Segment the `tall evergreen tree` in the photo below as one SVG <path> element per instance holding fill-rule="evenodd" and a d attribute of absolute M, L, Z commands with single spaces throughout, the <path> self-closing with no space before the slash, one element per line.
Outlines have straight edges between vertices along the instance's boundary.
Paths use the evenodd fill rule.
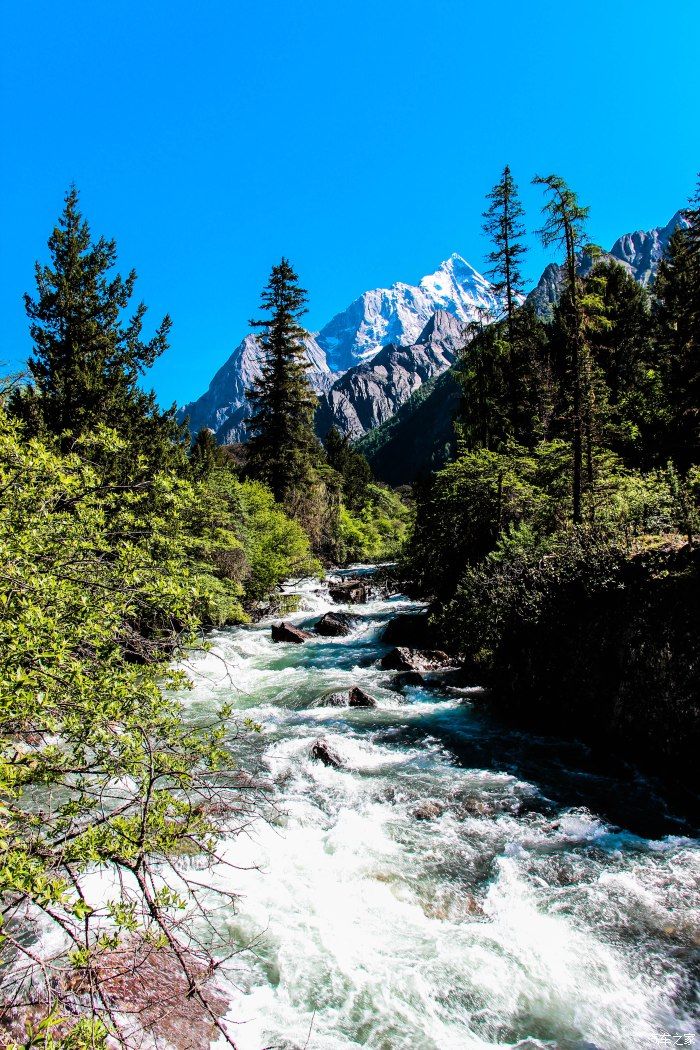
<path fill-rule="evenodd" d="M 533 183 L 544 187 L 549 197 L 543 208 L 545 223 L 539 232 L 544 245 L 562 247 L 565 252 L 565 282 L 560 302 L 563 316 L 566 320 L 568 360 L 571 383 L 571 425 L 573 521 L 578 525 L 582 520 L 584 397 L 584 313 L 580 281 L 577 271 L 577 254 L 584 246 L 584 225 L 590 209 L 580 206 L 576 195 L 561 177 L 553 174 L 545 177 L 535 176 Z M 592 459 L 589 440 L 589 459 Z"/>
<path fill-rule="evenodd" d="M 32 384 L 13 400 L 13 409 L 44 431 L 59 437 L 63 448 L 101 423 L 113 427 L 152 459 L 156 452 L 164 454 L 183 439 L 172 412 L 160 413 L 153 397 L 138 389 L 137 380 L 166 349 L 171 320 L 166 315 L 150 340 L 142 339 L 146 305 L 140 302 L 131 318 L 123 318 L 133 294 L 137 274 L 132 270 L 125 278 L 113 272 L 118 254 L 114 240 L 92 240 L 89 226 L 80 212 L 78 191 L 73 186 L 66 195 L 64 210 L 49 240 L 50 264 L 35 264 L 37 296 L 24 295 L 34 349 L 28 363 Z"/>
<path fill-rule="evenodd" d="M 683 466 L 700 461 L 700 181 L 690 207 L 683 212 L 688 228 L 679 227 L 672 234 L 664 257 L 660 262 L 654 288 L 656 331 L 670 412 L 667 452 Z"/>
<path fill-rule="evenodd" d="M 249 443 L 249 468 L 254 475 L 268 484 L 279 502 L 289 501 L 294 492 L 308 485 L 313 468 L 313 458 L 319 454 L 319 443 L 314 433 L 313 422 L 316 400 L 306 378 L 308 363 L 305 358 L 302 340 L 305 332 L 299 321 L 306 312 L 307 292 L 299 286 L 297 275 L 287 259 L 272 268 L 268 283 L 262 292 L 261 309 L 269 315 L 264 319 L 250 321 L 251 326 L 263 330 L 259 340 L 265 356 L 261 376 L 247 394 L 254 410 L 246 425 L 251 435 Z"/>
<path fill-rule="evenodd" d="M 521 220 L 524 213 L 509 166 L 506 165 L 499 181 L 487 196 L 491 203 L 484 215 L 483 231 L 491 238 L 493 249 L 487 257 L 491 267 L 487 272 L 495 293 L 504 301 L 505 319 L 505 331 L 508 348 L 508 381 L 510 422 L 514 434 L 518 428 L 520 412 L 520 374 L 522 367 L 520 360 L 517 318 L 518 308 L 525 292 L 521 266 L 522 259 L 527 249 L 523 242 L 525 230 Z"/>

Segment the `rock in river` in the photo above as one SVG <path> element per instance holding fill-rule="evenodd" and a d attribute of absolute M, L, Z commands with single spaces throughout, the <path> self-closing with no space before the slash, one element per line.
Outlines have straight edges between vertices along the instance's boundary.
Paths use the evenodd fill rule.
<path fill-rule="evenodd" d="M 340 755 L 327 738 L 321 736 L 315 742 L 311 750 L 312 757 L 323 762 L 325 765 L 337 768 L 342 767 L 344 763 Z"/>
<path fill-rule="evenodd" d="M 429 820 L 437 818 L 444 812 L 444 807 L 441 803 L 434 800 L 424 800 L 419 803 L 411 810 L 411 814 L 415 819 L 422 820 Z"/>
<path fill-rule="evenodd" d="M 400 613 L 393 617 L 386 626 L 381 637 L 383 644 L 396 646 L 415 647 L 430 645 L 432 640 L 432 632 L 429 622 L 428 613 Z"/>
<path fill-rule="evenodd" d="M 352 604 L 365 603 L 368 599 L 368 590 L 365 584 L 359 579 L 351 579 L 340 582 L 334 584 L 329 587 L 329 593 L 332 600 L 341 603 L 348 603 Z"/>
<path fill-rule="evenodd" d="M 332 691 L 321 696 L 314 706 L 325 707 L 345 707 L 349 706 L 349 694 L 338 691 Z"/>
<path fill-rule="evenodd" d="M 416 650 L 403 647 L 396 647 L 382 658 L 380 666 L 385 670 L 408 671 L 427 671 L 449 666 L 450 660 L 446 653 L 436 650 Z"/>
<path fill-rule="evenodd" d="M 313 628 L 316 633 L 323 636 L 336 637 L 347 636 L 351 631 L 353 619 L 345 614 L 329 612 L 327 613 L 317 621 Z"/>
<path fill-rule="evenodd" d="M 293 625 L 286 622 L 272 625 L 271 632 L 273 642 L 287 642 L 300 644 L 311 638 L 311 634 Z"/>
<path fill-rule="evenodd" d="M 349 693 L 349 707 L 355 707 L 370 708 L 377 707 L 377 701 L 358 686 L 354 686 Z"/>

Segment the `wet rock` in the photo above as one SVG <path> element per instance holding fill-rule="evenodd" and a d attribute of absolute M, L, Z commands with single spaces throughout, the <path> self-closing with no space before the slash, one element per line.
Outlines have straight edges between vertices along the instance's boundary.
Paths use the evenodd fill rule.
<path fill-rule="evenodd" d="M 377 706 L 377 700 L 368 694 L 358 686 L 354 686 L 349 692 L 349 707 L 373 708 Z"/>
<path fill-rule="evenodd" d="M 284 621 L 278 624 L 273 624 L 271 630 L 272 642 L 284 642 L 300 644 L 311 638 L 312 634 Z"/>
<path fill-rule="evenodd" d="M 324 737 L 320 737 L 315 742 L 311 750 L 312 757 L 322 762 L 327 766 L 335 768 L 341 768 L 344 764 L 343 759 L 328 739 Z"/>
<path fill-rule="evenodd" d="M 381 637 L 381 641 L 388 645 L 420 648 L 431 641 L 431 630 L 427 613 L 416 614 L 406 613 L 399 613 L 388 622 Z"/>
<path fill-rule="evenodd" d="M 407 687 L 420 686 L 426 683 L 424 677 L 419 671 L 404 671 L 393 676 L 389 683 L 389 688 L 401 691 Z"/>
<path fill-rule="evenodd" d="M 495 813 L 496 807 L 490 802 L 476 796 L 468 796 L 462 800 L 461 807 L 464 814 L 470 816 L 490 816 Z"/>
<path fill-rule="evenodd" d="M 313 630 L 319 635 L 331 637 L 338 637 L 347 636 L 351 631 L 351 627 L 354 620 L 345 614 L 329 612 L 319 619 L 314 626 Z"/>
<path fill-rule="evenodd" d="M 349 706 L 349 694 L 339 691 L 332 691 L 322 696 L 317 702 L 316 706 L 325 707 L 345 707 Z"/>
<path fill-rule="evenodd" d="M 440 803 L 434 800 L 424 800 L 411 809 L 411 814 L 415 819 L 422 820 L 429 820 L 438 818 L 444 813 L 444 806 Z"/>
<path fill-rule="evenodd" d="M 411 671 L 427 671 L 449 666 L 450 659 L 446 653 L 436 650 L 417 650 L 404 647 L 396 647 L 382 658 L 380 665 L 384 670 Z"/>
<path fill-rule="evenodd" d="M 351 579 L 333 584 L 329 587 L 329 593 L 332 600 L 341 603 L 357 604 L 364 603 L 368 600 L 368 588 L 360 579 Z"/>

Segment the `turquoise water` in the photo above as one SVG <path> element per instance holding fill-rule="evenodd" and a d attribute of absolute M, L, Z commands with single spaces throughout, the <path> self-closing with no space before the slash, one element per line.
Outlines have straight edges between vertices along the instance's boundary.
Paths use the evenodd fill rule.
<path fill-rule="evenodd" d="M 390 674 L 377 669 L 382 627 L 394 613 L 417 607 L 396 595 L 351 609 L 361 617 L 350 638 L 313 640 L 301 646 L 272 644 L 269 623 L 215 634 L 212 652 L 199 656 L 190 668 L 196 685 L 188 700 L 197 715 L 225 698 L 262 725 L 260 734 L 243 734 L 238 745 L 242 767 L 255 769 L 268 783 L 268 811 L 243 834 L 224 840 L 222 862 L 208 876 L 212 884 L 239 893 L 237 906 L 216 912 L 215 923 L 231 944 L 243 948 L 226 980 L 234 1038 L 240 1050 L 274 1047 L 301 1050 L 472 1050 L 489 1047 L 625 1050 L 700 1043 L 697 972 L 700 937 L 700 853 L 697 838 L 656 787 L 633 770 L 596 763 L 583 747 L 512 731 L 490 718 L 479 701 L 479 690 L 447 679 L 437 688 L 413 688 L 403 696 L 389 689 Z M 359 684 L 378 699 L 379 708 L 368 710 L 315 707 L 322 693 Z M 294 588 L 303 595 L 303 611 L 291 619 L 307 626 L 333 606 L 323 585 L 308 580 Z M 322 734 L 344 758 L 343 769 L 328 768 L 311 757 L 312 744 Z M 432 819 L 417 819 L 416 808 L 432 802 Z"/>

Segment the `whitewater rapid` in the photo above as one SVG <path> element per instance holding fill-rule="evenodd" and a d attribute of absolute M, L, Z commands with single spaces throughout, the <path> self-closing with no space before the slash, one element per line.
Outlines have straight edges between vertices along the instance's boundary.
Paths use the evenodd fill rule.
<path fill-rule="evenodd" d="M 227 700 L 261 727 L 239 739 L 241 767 L 255 765 L 270 784 L 274 818 L 257 820 L 246 834 L 225 839 L 211 883 L 239 893 L 237 906 L 216 914 L 219 931 L 243 951 L 226 986 L 236 1045 L 242 1050 L 351 1050 L 479 1050 L 486 1047 L 570 1050 L 641 1050 L 663 1046 L 700 1046 L 697 970 L 700 941 L 700 843 L 649 783 L 632 771 L 598 767 L 583 748 L 512 731 L 494 721 L 479 702 L 479 691 L 447 678 L 441 686 L 395 692 L 375 661 L 386 651 L 379 636 L 392 614 L 419 608 L 399 595 L 352 607 L 336 606 L 318 580 L 288 587 L 303 596 L 300 611 L 288 619 L 308 627 L 325 611 L 342 608 L 361 617 L 349 638 L 317 638 L 302 645 L 272 644 L 269 622 L 217 633 L 189 668 L 195 687 L 185 698 L 196 716 Z M 370 710 L 313 706 L 324 693 L 356 684 L 377 698 L 379 707 Z M 323 734 L 345 759 L 343 769 L 328 767 L 311 757 L 312 744 Z M 415 815 L 426 802 L 433 803 L 429 820 Z"/>

